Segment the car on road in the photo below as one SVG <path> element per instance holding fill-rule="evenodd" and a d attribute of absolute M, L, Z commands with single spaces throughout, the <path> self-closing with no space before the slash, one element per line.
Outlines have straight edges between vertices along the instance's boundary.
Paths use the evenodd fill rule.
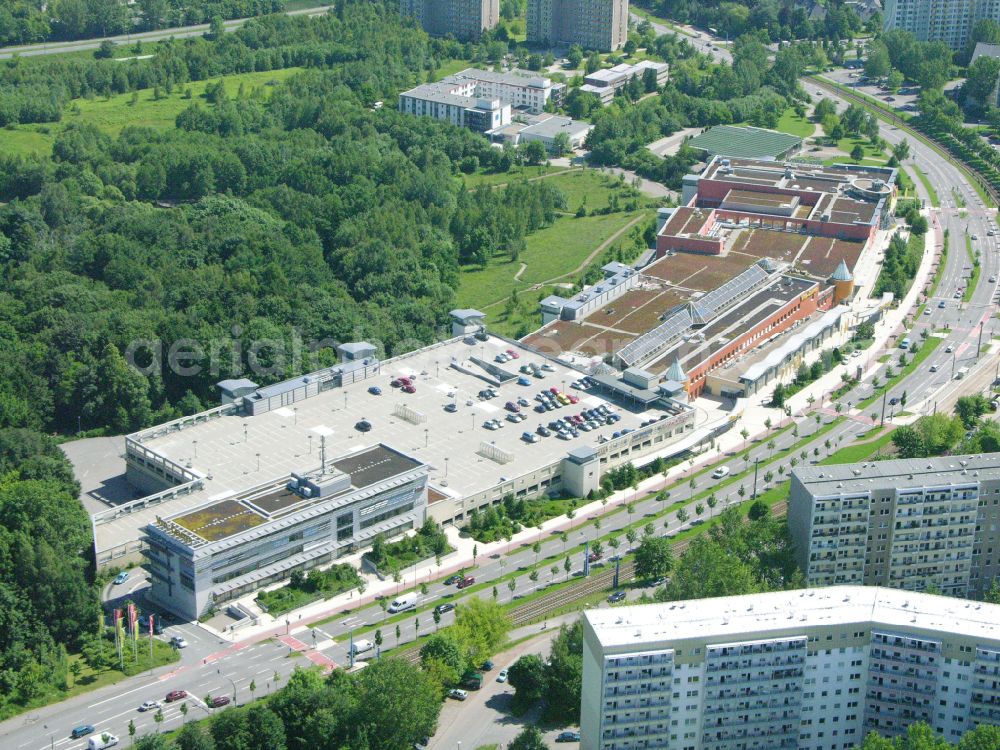
<path fill-rule="evenodd" d="M 209 706 L 213 708 L 221 707 L 229 704 L 231 699 L 227 696 L 217 696 L 211 698 L 209 702 Z"/>
<path fill-rule="evenodd" d="M 434 612 L 440 615 L 445 613 L 451 611 L 455 610 L 457 605 L 451 602 L 447 602 L 438 605 L 434 608 Z"/>
<path fill-rule="evenodd" d="M 712 479 L 720 479 L 726 476 L 730 473 L 730 469 L 726 466 L 721 466 L 716 469 L 712 474 Z"/>
<path fill-rule="evenodd" d="M 508 676 L 508 669 L 502 669 L 498 674 L 496 680 L 499 683 L 503 683 L 507 682 Z"/>
<path fill-rule="evenodd" d="M 491 671 L 494 667 L 494 663 L 489 658 L 480 666 L 481 670 L 486 671 Z"/>
<path fill-rule="evenodd" d="M 187 641 L 181 636 L 172 636 L 170 643 L 174 648 L 181 649 L 186 648 L 188 645 Z"/>
<path fill-rule="evenodd" d="M 70 736 L 71 739 L 78 739 L 88 735 L 94 733 L 95 727 L 92 725 L 87 724 L 78 726 L 72 729 Z"/>
<path fill-rule="evenodd" d="M 372 386 L 368 388 L 368 393 L 372 395 L 378 396 L 382 394 L 381 388 L 376 386 Z"/>
<path fill-rule="evenodd" d="M 462 579 L 462 575 L 454 574 L 445 579 L 444 582 L 445 585 L 453 585 L 459 583 Z"/>
<path fill-rule="evenodd" d="M 893 397 L 889 400 L 889 404 L 893 406 L 897 405 L 899 402 L 899 398 L 895 397 Z"/>
<path fill-rule="evenodd" d="M 451 698 L 461 701 L 465 701 L 468 697 L 468 692 L 465 690 L 456 688 L 449 691 L 448 696 Z"/>
<path fill-rule="evenodd" d="M 457 583 L 457 588 L 461 589 L 465 588 L 474 584 L 476 579 L 472 576 L 466 576 Z"/>
<path fill-rule="evenodd" d="M 990 276 L 989 279 L 989 283 L 995 283 L 997 279 L 997 277 L 995 276 Z"/>
<path fill-rule="evenodd" d="M 129 579 L 130 575 L 128 571 L 122 571 L 117 575 L 113 581 L 113 585 L 119 585 L 125 583 Z"/>
<path fill-rule="evenodd" d="M 946 302 L 944 300 L 940 300 L 938 304 L 938 308 L 943 310 L 946 306 Z"/>
<path fill-rule="evenodd" d="M 188 694 L 185 690 L 173 690 L 168 693 L 165 697 L 165 701 L 169 703 L 186 698 Z"/>
<path fill-rule="evenodd" d="M 608 596 L 608 602 L 613 604 L 621 602 L 626 599 L 626 592 L 621 590 L 614 592 Z"/>
<path fill-rule="evenodd" d="M 939 367 L 935 364 L 930 367 L 930 372 L 932 372 L 933 373 L 938 371 Z"/>
<path fill-rule="evenodd" d="M 576 731 L 563 731 L 556 737 L 555 741 L 559 743 L 576 742 L 580 742 L 580 733 Z"/>
<path fill-rule="evenodd" d="M 953 345 L 950 345 L 950 344 L 946 346 L 945 351 L 946 353 L 950 353 L 953 352 Z"/>
<path fill-rule="evenodd" d="M 161 705 L 159 701 L 151 700 L 147 700 L 138 707 L 138 711 L 143 712 L 154 710 L 160 708 Z"/>

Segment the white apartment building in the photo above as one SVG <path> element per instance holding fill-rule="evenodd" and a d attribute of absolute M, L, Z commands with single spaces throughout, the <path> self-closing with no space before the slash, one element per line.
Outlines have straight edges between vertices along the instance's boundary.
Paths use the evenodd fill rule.
<path fill-rule="evenodd" d="M 812 586 L 847 584 L 874 585 L 920 591 L 932 584 L 941 592 L 957 596 L 978 596 L 987 591 L 1000 570 L 1000 455 L 989 454 L 794 468 L 789 499 L 788 523 L 807 582 Z"/>
<path fill-rule="evenodd" d="M 884 16 L 884 31 L 900 29 L 912 32 L 919 41 L 945 41 L 953 50 L 963 48 L 977 20 L 988 19 L 1000 22 L 1000 2 L 996 0 L 886 0 Z"/>
<path fill-rule="evenodd" d="M 582 750 L 637 750 L 648 747 L 681 750 L 847 750 L 855 748 L 871 730 L 889 736 L 901 734 L 913 721 L 926 721 L 951 743 L 978 724 L 1000 722 L 1000 606 L 876 587 L 842 586 L 585 611 L 581 738 Z"/>
<path fill-rule="evenodd" d="M 399 111 L 410 114 L 433 117 L 447 121 L 456 126 L 467 127 L 478 132 L 490 132 L 510 124 L 513 112 L 518 110 L 535 114 L 542 113 L 551 98 L 557 105 L 561 100 L 565 85 L 526 71 L 514 70 L 504 73 L 468 68 L 434 83 L 420 85 L 399 95 Z"/>

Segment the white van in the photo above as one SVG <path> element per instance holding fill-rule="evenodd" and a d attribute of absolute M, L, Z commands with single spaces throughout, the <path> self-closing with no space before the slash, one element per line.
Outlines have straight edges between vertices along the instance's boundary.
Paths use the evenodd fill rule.
<path fill-rule="evenodd" d="M 410 592 L 399 597 L 391 602 L 388 608 L 388 613 L 398 613 L 415 607 L 419 599 L 419 594 L 415 592 Z"/>
<path fill-rule="evenodd" d="M 119 741 L 118 737 L 106 732 L 91 736 L 88 741 L 88 750 L 103 750 L 117 745 Z"/>
<path fill-rule="evenodd" d="M 726 466 L 721 466 L 716 469 L 712 474 L 712 479 L 720 479 L 726 476 L 730 473 L 730 469 Z"/>
<path fill-rule="evenodd" d="M 363 639 L 353 640 L 353 644 L 350 648 L 356 656 L 357 655 L 371 650 L 374 648 L 374 644 L 371 640 Z"/>

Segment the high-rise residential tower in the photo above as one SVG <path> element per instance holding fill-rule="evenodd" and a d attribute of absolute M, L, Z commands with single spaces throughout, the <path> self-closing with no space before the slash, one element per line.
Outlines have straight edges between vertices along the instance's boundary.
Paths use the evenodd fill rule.
<path fill-rule="evenodd" d="M 428 34 L 439 36 L 451 35 L 462 41 L 478 40 L 484 31 L 494 28 L 499 23 L 499 0 L 400 0 L 400 12 L 402 16 L 414 16 Z"/>
<path fill-rule="evenodd" d="M 958 50 L 964 47 L 977 20 L 988 19 L 1000 22 L 1000 2 L 996 0 L 886 0 L 884 15 L 884 31 L 899 29 L 912 32 L 919 41 L 944 41 L 953 49 Z"/>
<path fill-rule="evenodd" d="M 1000 722 L 1000 606 L 876 587 L 841 586 L 584 611 L 583 624 L 583 678 L 581 716 L 581 750 L 785 750 L 854 750 L 871 730 L 887 736 L 901 735 L 909 724 L 923 720 L 952 744 L 975 726 Z"/>
<path fill-rule="evenodd" d="M 527 0 L 527 39 L 530 43 L 556 45 L 578 45 L 585 50 L 611 51 L 621 48 L 627 40 L 628 26 L 628 0 Z"/>

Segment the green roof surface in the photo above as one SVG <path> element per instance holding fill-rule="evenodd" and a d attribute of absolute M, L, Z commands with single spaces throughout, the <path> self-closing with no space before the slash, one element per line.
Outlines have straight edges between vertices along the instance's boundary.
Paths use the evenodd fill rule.
<path fill-rule="evenodd" d="M 747 126 L 717 125 L 691 139 L 688 144 L 694 148 L 703 150 L 714 156 L 719 155 L 737 158 L 779 158 L 792 149 L 801 145 L 803 139 L 785 133 Z"/>

